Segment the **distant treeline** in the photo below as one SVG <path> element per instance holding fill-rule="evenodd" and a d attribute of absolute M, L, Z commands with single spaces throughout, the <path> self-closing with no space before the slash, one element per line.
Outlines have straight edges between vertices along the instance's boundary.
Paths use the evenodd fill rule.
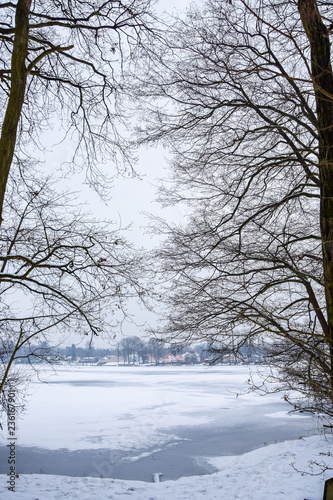
<path fill-rule="evenodd" d="M 173 346 L 172 348 L 166 344 L 155 339 L 144 340 L 136 336 L 127 336 L 108 348 L 102 348 L 94 347 L 93 343 L 87 342 L 84 347 L 73 344 L 69 346 L 61 347 L 52 347 L 44 341 L 33 346 L 23 347 L 20 351 L 18 358 L 18 362 L 30 362 L 33 355 L 35 361 L 39 358 L 41 362 L 46 361 L 51 363 L 63 360 L 72 361 L 78 361 L 83 359 L 92 358 L 99 360 L 108 357 L 112 357 L 115 362 L 128 364 L 141 363 L 151 363 L 160 364 L 169 353 L 175 355 L 193 352 L 197 353 L 197 358 L 194 362 L 201 362 L 214 363 L 228 360 L 235 361 L 263 361 L 265 357 L 267 349 L 264 345 L 257 346 L 245 344 L 238 354 L 236 359 L 230 349 L 221 350 L 221 345 L 217 346 L 213 344 L 204 343 L 191 346 Z"/>

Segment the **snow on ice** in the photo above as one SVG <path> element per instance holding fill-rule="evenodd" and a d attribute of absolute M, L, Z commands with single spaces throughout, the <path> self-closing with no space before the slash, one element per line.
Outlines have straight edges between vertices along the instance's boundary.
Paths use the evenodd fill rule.
<path fill-rule="evenodd" d="M 117 453 L 126 475 L 126 467 L 132 467 L 134 476 L 139 473 L 135 468 L 138 463 L 145 472 L 140 481 L 114 478 L 112 466 L 108 478 L 95 469 L 96 477 L 71 477 L 78 474 L 57 475 L 56 469 L 43 473 L 20 473 L 16 480 L 15 493 L 8 490 L 6 467 L 2 466 L 0 478 L 0 500 L 47 500 L 64 498 L 86 500 L 126 499 L 141 500 L 260 500 L 322 500 L 324 481 L 333 475 L 333 471 L 328 470 L 318 476 L 319 467 L 310 463 L 325 463 L 333 468 L 333 458 L 327 455 L 332 449 L 332 436 L 319 434 L 319 421 L 314 417 L 289 413 L 290 408 L 277 393 L 263 397 L 246 392 L 247 367 L 224 366 L 211 369 L 197 365 L 193 367 L 83 367 L 79 368 L 59 367 L 56 374 L 49 370 L 44 371 L 42 378 L 47 384 L 34 379 L 27 413 L 19 423 L 17 455 L 19 464 L 20 450 L 40 449 L 50 453 L 94 453 L 105 450 Z M 193 474 L 181 471 L 186 452 L 192 454 Z M 172 461 L 174 468 L 179 469 L 179 475 L 174 478 L 168 468 Z M 195 475 L 195 464 L 201 464 L 206 473 Z M 161 482 L 154 482 L 153 474 L 162 473 Z M 168 458 L 164 461 L 164 449 L 169 449 Z M 2 432 L 3 445 L 7 437 Z"/>

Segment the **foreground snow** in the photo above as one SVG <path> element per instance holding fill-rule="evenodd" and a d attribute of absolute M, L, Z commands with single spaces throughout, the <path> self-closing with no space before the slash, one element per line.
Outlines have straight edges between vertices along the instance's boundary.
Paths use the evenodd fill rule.
<path fill-rule="evenodd" d="M 0 476 L 0 499 L 31 500 L 75 499 L 86 500 L 114 500 L 171 500 L 257 500 L 261 499 L 280 500 L 322 500 L 325 479 L 333 475 L 330 471 L 320 475 L 302 475 L 300 471 L 310 472 L 309 461 L 325 462 L 333 467 L 333 458 L 321 455 L 332 448 L 333 441 L 332 437 L 313 436 L 313 437 L 271 445 L 240 456 L 224 457 L 209 460 L 221 471 L 211 475 L 187 477 L 174 481 L 167 481 L 159 483 L 150 483 L 99 478 L 75 478 L 62 476 L 40 475 L 24 475 L 16 479 L 16 493 L 8 492 L 5 475 Z M 318 472 L 318 466 L 313 471 Z"/>

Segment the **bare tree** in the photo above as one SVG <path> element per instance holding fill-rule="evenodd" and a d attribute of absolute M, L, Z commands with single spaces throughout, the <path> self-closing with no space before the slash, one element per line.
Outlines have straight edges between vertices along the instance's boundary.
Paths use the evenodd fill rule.
<path fill-rule="evenodd" d="M 166 353 L 167 352 L 164 344 L 163 341 L 159 341 L 155 338 L 151 338 L 147 343 L 147 347 L 149 351 L 151 358 L 157 367 L 157 365 L 159 365 L 161 360 Z"/>
<path fill-rule="evenodd" d="M 142 298 L 144 291 L 138 281 L 141 271 L 141 256 L 126 243 L 121 229 L 94 221 L 39 173 L 39 150 L 46 150 L 45 134 L 61 127 L 61 139 L 74 144 L 71 164 L 87 171 L 87 177 L 96 188 L 104 189 L 106 181 L 98 167 L 101 162 L 127 166 L 132 157 L 120 131 L 124 129 L 125 110 L 119 101 L 124 60 L 144 42 L 145 33 L 150 30 L 149 0 L 77 0 L 43 1 L 19 0 L 0 3 L 0 119 L 1 125 L 0 148 L 0 314 L 1 334 L 0 395 L 4 408 L 6 403 L 6 385 L 20 381 L 15 363 L 22 355 L 32 361 L 45 357 L 60 340 L 60 333 L 77 332 L 92 337 L 102 331 L 109 333 L 126 315 L 125 299 L 135 296 Z M 44 340 L 45 347 L 37 347 Z"/>
<path fill-rule="evenodd" d="M 30 143 L 34 143 L 34 155 L 39 147 L 45 147 L 41 140 L 42 132 L 53 125 L 55 117 L 62 124 L 64 137 L 70 135 L 76 145 L 72 160 L 81 166 L 89 167 L 92 182 L 101 175 L 96 169 L 96 163 L 106 156 L 116 161 L 119 156 L 128 161 L 129 153 L 119 133 L 123 110 L 117 103 L 120 85 L 117 79 L 121 70 L 123 51 L 130 52 L 141 41 L 147 28 L 149 0 L 111 0 L 43 1 L 19 0 L 15 2 L 1 2 L 0 9 L 0 118 L 2 125 L 0 141 L 0 220 L 2 220 L 2 210 L 8 175 L 13 162 L 31 153 Z"/>
<path fill-rule="evenodd" d="M 152 101 L 145 131 L 141 130 L 141 141 L 164 141 L 173 153 L 174 178 L 170 188 L 165 187 L 161 197 L 165 203 L 186 203 L 189 211 L 187 226 L 175 227 L 157 220 L 156 229 L 168 237 L 158 253 L 158 270 L 169 283 L 156 297 L 164 302 L 166 321 L 158 332 L 165 341 L 188 344 L 205 341 L 230 351 L 236 352 L 247 342 L 268 344 L 279 375 L 281 390 L 301 389 L 311 407 L 333 414 L 333 309 L 331 232 L 333 225 L 332 208 L 333 94 L 328 25 L 332 23 L 328 2 L 304 0 L 287 2 L 240 0 L 229 2 L 209 0 L 201 7 L 192 6 L 184 19 L 176 19 L 163 44 L 157 45 L 149 56 L 154 59 L 144 90 L 144 98 Z"/>
<path fill-rule="evenodd" d="M 55 346 L 76 335 L 82 338 L 86 335 L 90 340 L 99 335 L 112 339 L 127 315 L 126 302 L 132 296 L 144 301 L 145 293 L 141 279 L 143 273 L 141 255 L 126 242 L 121 228 L 114 228 L 110 222 L 96 222 L 77 205 L 69 194 L 58 195 L 47 180 L 37 180 L 33 177 L 23 185 L 21 178 L 17 183 L 11 183 L 4 209 L 6 216 L 0 230 L 0 326 L 1 330 L 0 351 L 0 392 L 5 403 L 7 388 L 15 386 L 23 379 L 19 375 L 21 369 L 16 363 L 24 357 L 33 365 L 47 358 Z"/>

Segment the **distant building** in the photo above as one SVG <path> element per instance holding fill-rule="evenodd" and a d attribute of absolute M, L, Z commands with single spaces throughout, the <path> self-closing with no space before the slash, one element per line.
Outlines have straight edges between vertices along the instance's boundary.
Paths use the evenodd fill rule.
<path fill-rule="evenodd" d="M 182 364 L 183 362 L 183 355 L 181 354 L 177 354 L 175 357 L 176 363 L 178 364 Z"/>
<path fill-rule="evenodd" d="M 79 358 L 78 362 L 82 364 L 93 365 L 98 363 L 100 359 L 101 358 L 93 357 L 81 357 L 83 358 Z"/>
<path fill-rule="evenodd" d="M 164 355 L 162 362 L 164 364 L 195 364 L 200 363 L 200 357 L 198 353 L 194 350 L 190 350 L 192 351 L 188 351 L 183 354 L 176 354 L 178 355 L 168 354 Z"/>
<path fill-rule="evenodd" d="M 176 359 L 174 355 L 170 354 L 166 354 L 163 358 L 162 363 L 165 364 L 172 364 L 176 363 Z"/>

